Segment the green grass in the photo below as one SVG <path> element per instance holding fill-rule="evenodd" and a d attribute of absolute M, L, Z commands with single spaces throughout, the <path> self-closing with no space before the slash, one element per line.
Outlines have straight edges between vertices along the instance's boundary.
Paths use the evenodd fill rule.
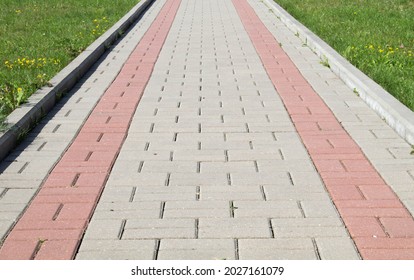
<path fill-rule="evenodd" d="M 0 21 L 0 130 L 5 128 L 4 120 L 8 114 L 25 101 L 33 93 L 41 87 L 47 85 L 49 80 L 86 48 L 90 44 L 137 4 L 140 0 L 27 0 L 1 0 Z"/>
<path fill-rule="evenodd" d="M 414 0 L 408 0 L 284 0 L 274 0 L 301 22 L 329 44 L 354 65 L 374 80 L 409 108 L 414 111 Z"/>

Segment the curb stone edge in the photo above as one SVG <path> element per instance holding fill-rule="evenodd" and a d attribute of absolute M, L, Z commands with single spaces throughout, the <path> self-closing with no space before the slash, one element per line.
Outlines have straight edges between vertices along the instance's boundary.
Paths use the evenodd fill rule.
<path fill-rule="evenodd" d="M 357 90 L 360 98 L 372 109 L 392 128 L 406 141 L 411 145 L 414 145 L 414 112 L 404 105 L 393 96 L 365 74 L 354 66 L 343 57 L 324 41 L 316 35 L 292 16 L 278 4 L 272 0 L 263 0 L 261 1 L 274 11 L 276 16 L 293 32 L 298 35 L 301 40 L 305 42 L 310 49 L 319 56 L 322 61 L 328 61 L 330 69 L 352 90 Z"/>
<path fill-rule="evenodd" d="M 12 112 L 6 119 L 7 128 L 4 132 L 0 132 L 0 161 L 4 159 L 9 153 L 30 130 L 52 109 L 59 99 L 59 95 L 66 93 L 78 82 L 116 40 L 133 25 L 155 0 L 141 0 L 124 16 L 102 35 L 92 43 L 80 54 L 71 62 L 51 79 L 50 83 L 54 86 L 50 87 L 44 86 L 31 95 L 27 101 Z"/>

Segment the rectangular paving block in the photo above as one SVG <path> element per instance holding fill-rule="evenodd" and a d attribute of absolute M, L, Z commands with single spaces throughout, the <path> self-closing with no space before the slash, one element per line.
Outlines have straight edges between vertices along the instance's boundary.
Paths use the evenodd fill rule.
<path fill-rule="evenodd" d="M 92 240 L 118 240 L 121 233 L 122 233 L 124 225 L 122 220 L 105 219 L 99 219 L 94 217 L 94 218 L 89 224 L 86 232 L 84 238 L 85 241 Z"/>
<path fill-rule="evenodd" d="M 168 173 L 166 172 L 160 172 L 156 173 L 131 173 L 125 176 L 127 174 L 122 174 L 110 176 L 108 180 L 108 184 L 111 184 L 121 186 L 141 185 L 154 186 L 161 186 L 165 185 Z"/>
<path fill-rule="evenodd" d="M 179 162 L 173 161 L 150 161 L 142 163 L 141 172 L 146 173 L 155 173 L 159 172 L 176 173 L 196 173 L 197 171 L 197 162 L 195 161 L 177 161 Z M 172 152 L 172 158 L 174 158 L 174 152 Z"/>
<path fill-rule="evenodd" d="M 149 252 L 153 253 L 155 246 L 155 240 L 107 240 L 93 239 L 95 240 L 89 239 L 91 240 L 84 240 L 79 248 L 79 252 L 98 252 L 103 250 L 108 251 L 120 251 L 129 252 L 127 251 L 136 252 Z M 148 259 L 152 259 L 152 255 L 148 258 Z"/>
<path fill-rule="evenodd" d="M 230 174 L 232 184 L 237 185 L 255 185 L 253 184 L 262 185 L 271 184 L 278 185 L 282 185 L 287 187 L 292 185 L 291 179 L 288 172 L 280 172 L 276 171 L 270 173 L 264 172 L 246 173 L 248 172 L 242 173 L 236 173 L 234 172 Z"/>
<path fill-rule="evenodd" d="M 235 260 L 235 253 L 231 250 L 216 249 L 218 250 L 203 249 L 205 250 L 160 250 L 158 254 L 157 260 Z"/>
<path fill-rule="evenodd" d="M 101 211 L 95 212 L 93 218 L 98 220 L 105 219 L 111 219 L 115 220 L 130 219 L 139 216 L 143 216 L 147 218 L 158 218 L 160 215 L 160 210 L 158 209 L 132 209 L 130 210 L 106 211 Z"/>
<path fill-rule="evenodd" d="M 325 200 L 321 200 L 323 201 L 302 201 L 301 204 L 303 210 L 306 217 L 338 217 L 338 215 L 337 211 L 333 205 L 332 202 Z"/>
<path fill-rule="evenodd" d="M 296 201 L 280 201 L 276 202 L 262 201 L 263 202 L 255 201 L 234 201 L 233 206 L 234 216 L 238 218 L 243 217 L 260 217 L 267 218 L 286 217 L 284 218 L 293 217 L 302 217 L 302 214 L 298 205 Z"/>
<path fill-rule="evenodd" d="M 319 253 L 322 260 L 356 260 L 360 259 L 358 252 L 354 243 L 351 239 L 346 237 L 341 238 L 337 238 L 327 237 L 329 238 L 321 237 L 316 237 L 315 242 Z"/>
<path fill-rule="evenodd" d="M 261 250 L 255 249 L 248 249 L 240 248 L 239 256 L 241 260 L 318 260 L 317 256 L 315 253 L 314 249 L 301 249 L 297 250 L 287 249 L 278 249 L 262 248 Z"/>
<path fill-rule="evenodd" d="M 233 150 L 229 150 L 228 153 L 228 160 L 231 161 L 245 161 L 266 160 L 275 160 L 282 159 L 282 155 L 280 154 L 279 150 L 271 151 L 245 150 L 247 151 Z"/>
<path fill-rule="evenodd" d="M 165 239 L 160 242 L 160 246 L 158 255 L 158 259 L 186 259 L 203 260 L 207 259 L 214 260 L 224 260 L 235 259 L 235 244 L 233 239 Z"/>
<path fill-rule="evenodd" d="M 10 204 L 21 204 L 28 203 L 36 192 L 38 190 L 32 188 L 26 189 L 18 189 L 10 188 L 6 191 L 8 192 L 3 192 L 3 194 L 1 198 L 0 199 L 1 203 Z"/>
<path fill-rule="evenodd" d="M 220 150 L 200 150 L 196 151 L 186 150 L 179 150 L 174 153 L 174 160 L 179 161 L 225 161 L 225 155 L 224 151 Z"/>
<path fill-rule="evenodd" d="M 271 219 L 272 225 L 276 227 L 284 227 L 286 228 L 291 227 L 289 228 L 298 227 L 342 227 L 343 225 L 342 221 L 339 219 L 335 217 L 336 218 L 304 218 L 300 217 L 302 218 L 275 218 Z"/>
<path fill-rule="evenodd" d="M 273 228 L 274 236 L 277 238 L 291 238 L 296 237 L 304 238 L 309 237 L 307 238 L 320 237 L 347 237 L 348 233 L 345 228 L 341 226 L 335 227 L 322 227 L 318 226 L 300 227 L 282 227 L 274 224 Z"/>
<path fill-rule="evenodd" d="M 186 186 L 191 185 L 200 186 L 223 185 L 230 185 L 228 174 L 224 173 L 196 173 L 192 174 L 184 173 L 172 173 L 168 181 L 168 186 Z"/>
<path fill-rule="evenodd" d="M 160 210 L 161 208 L 161 201 L 146 201 L 144 202 L 126 202 L 128 203 L 122 202 L 103 202 L 98 204 L 95 211 L 103 211 L 103 212 L 107 211 L 111 211 L 111 212 L 115 211 L 136 210 L 140 209 L 143 210 Z"/>
<path fill-rule="evenodd" d="M 196 231 L 195 228 L 195 222 L 190 225 L 179 224 L 175 225 L 170 223 L 163 227 L 143 228 L 129 228 L 125 229 L 122 239 L 128 240 L 133 239 L 166 239 L 171 238 L 175 239 L 180 238 L 195 238 Z"/>
<path fill-rule="evenodd" d="M 267 219 L 263 218 L 199 218 L 199 238 L 265 238 L 269 238 L 271 233 Z"/>
<path fill-rule="evenodd" d="M 98 251 L 82 251 L 76 254 L 76 260 L 153 260 L 154 251 L 149 249 L 145 250 L 146 249 L 134 250 L 111 250 L 106 249 Z M 143 239 L 139 241 L 144 241 Z"/>
<path fill-rule="evenodd" d="M 200 172 L 205 173 L 219 173 L 223 172 L 228 173 L 252 173 L 257 172 L 257 168 L 254 161 L 239 161 L 235 162 L 201 162 L 200 167 Z"/>
<path fill-rule="evenodd" d="M 296 188 L 296 186 L 287 188 L 283 186 L 276 186 L 264 185 L 264 189 L 266 200 L 271 201 L 287 200 L 302 201 L 329 201 L 330 199 L 329 195 L 325 192 L 322 187 L 316 188 L 318 187 L 311 188 L 307 191 L 304 187 L 300 188 Z"/>
<path fill-rule="evenodd" d="M 256 200 L 263 201 L 264 199 L 262 189 L 258 186 L 201 186 L 200 189 L 200 200 L 209 200 L 213 201 L 218 200 L 225 200 L 230 201 L 239 200 L 237 201 L 244 200 Z"/>

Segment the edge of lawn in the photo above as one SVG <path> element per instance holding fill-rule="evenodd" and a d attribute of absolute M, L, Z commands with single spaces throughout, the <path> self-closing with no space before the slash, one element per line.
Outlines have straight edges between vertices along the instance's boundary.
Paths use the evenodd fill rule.
<path fill-rule="evenodd" d="M 9 153 L 46 114 L 50 111 L 59 100 L 61 95 L 68 92 L 86 73 L 99 59 L 116 40 L 134 24 L 155 0 L 141 0 L 123 17 L 102 35 L 90 45 L 78 56 L 50 80 L 51 87 L 45 86 L 38 90 L 28 98 L 27 102 L 21 105 L 12 112 L 6 119 L 7 128 L 4 132 L 0 132 L 0 161 L 8 155 Z"/>
<path fill-rule="evenodd" d="M 328 63 L 331 70 L 340 77 L 351 90 L 358 92 L 360 98 L 372 109 L 391 127 L 403 138 L 410 144 L 414 146 L 414 112 L 404 105 L 388 92 L 365 74 L 349 62 L 325 42 L 297 20 L 279 5 L 272 0 L 264 0 L 268 7 L 272 9 L 277 17 L 294 33 L 304 42 L 306 42 L 307 46 L 320 57 L 321 61 Z"/>

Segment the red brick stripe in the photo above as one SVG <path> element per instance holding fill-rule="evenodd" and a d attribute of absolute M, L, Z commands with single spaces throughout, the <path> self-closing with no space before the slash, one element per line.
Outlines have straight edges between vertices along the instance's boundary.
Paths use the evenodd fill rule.
<path fill-rule="evenodd" d="M 152 72 L 154 66 L 174 19 L 181 0 L 168 0 L 151 26 L 133 52 L 116 79 L 108 89 L 94 109 L 70 147 L 48 177 L 39 192 L 16 225 L 8 236 L 0 250 L 0 259 L 73 259 L 85 230 L 101 194 L 112 167 L 126 136 L 131 120 Z"/>
<path fill-rule="evenodd" d="M 299 134 L 302 139 L 342 218 L 361 255 L 365 259 L 414 259 L 414 220 L 398 198 L 373 167 L 355 142 L 346 132 L 330 110 L 301 74 L 296 67 L 252 9 L 246 0 L 233 0 L 234 5 L 255 47 L 270 78 L 281 97 Z"/>

